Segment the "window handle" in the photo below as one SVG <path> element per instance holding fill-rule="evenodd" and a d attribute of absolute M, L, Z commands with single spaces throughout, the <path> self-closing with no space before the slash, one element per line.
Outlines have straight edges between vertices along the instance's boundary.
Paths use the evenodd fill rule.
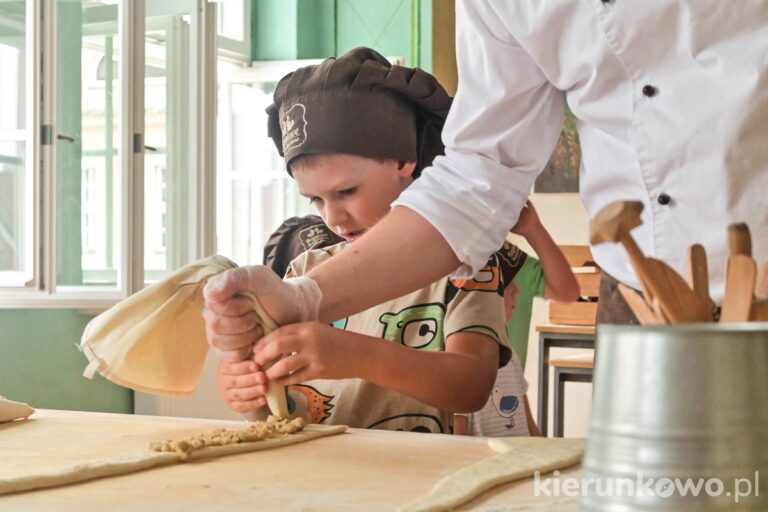
<path fill-rule="evenodd" d="M 157 152 L 157 147 L 144 145 L 144 147 L 145 151 L 156 152 Z"/>
<path fill-rule="evenodd" d="M 76 141 L 75 138 L 70 136 L 61 134 L 57 134 L 57 140 L 62 140 L 68 142 L 73 143 Z"/>

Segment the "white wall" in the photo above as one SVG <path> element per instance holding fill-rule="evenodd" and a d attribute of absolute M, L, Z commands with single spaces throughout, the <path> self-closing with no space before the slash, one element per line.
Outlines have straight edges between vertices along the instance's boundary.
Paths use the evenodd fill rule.
<path fill-rule="evenodd" d="M 558 245 L 583 245 L 588 243 L 588 234 L 587 229 L 589 219 L 578 194 L 532 194 L 531 199 L 544 225 Z M 583 383 L 565 383 L 565 420 L 564 433 L 566 437 L 586 437 L 589 420 L 591 400 L 591 384 Z M 535 299 L 533 308 L 525 373 L 529 386 L 528 397 L 534 418 L 537 416 L 538 384 L 537 362 L 539 357 L 537 325 L 547 324 L 547 302 L 541 299 Z M 549 400 L 549 424 L 550 434 L 553 422 L 552 409 L 553 372 L 550 368 Z M 514 237 L 514 241 L 519 247 L 527 252 L 536 254 L 522 237 Z M 550 357 L 570 354 L 573 350 L 556 348 L 551 350 Z"/>

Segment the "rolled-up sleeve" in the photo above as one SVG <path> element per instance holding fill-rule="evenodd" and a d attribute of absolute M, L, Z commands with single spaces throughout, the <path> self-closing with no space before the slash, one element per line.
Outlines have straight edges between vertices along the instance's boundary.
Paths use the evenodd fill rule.
<path fill-rule="evenodd" d="M 423 217 L 441 233 L 463 264 L 454 275 L 468 278 L 485 265 L 490 254 L 502 246 L 506 234 L 515 223 L 537 176 L 543 169 L 555 145 L 563 122 L 564 100 L 563 93 L 552 86 L 536 62 L 517 41 L 494 8 L 494 1 L 460 0 L 456 3 L 457 58 L 459 87 L 443 131 L 446 154 L 435 159 L 433 163 L 392 205 L 410 208 Z"/>

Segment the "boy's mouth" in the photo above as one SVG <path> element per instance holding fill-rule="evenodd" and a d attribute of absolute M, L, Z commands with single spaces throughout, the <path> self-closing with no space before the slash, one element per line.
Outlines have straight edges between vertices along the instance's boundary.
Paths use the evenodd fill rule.
<path fill-rule="evenodd" d="M 361 228 L 361 230 L 354 231 L 342 233 L 341 236 L 347 240 L 348 242 L 352 242 L 357 239 L 364 234 L 365 230 Z"/>

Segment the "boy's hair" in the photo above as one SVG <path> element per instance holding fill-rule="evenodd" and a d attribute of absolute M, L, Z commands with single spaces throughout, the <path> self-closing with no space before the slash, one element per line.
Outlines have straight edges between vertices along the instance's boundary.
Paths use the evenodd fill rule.
<path fill-rule="evenodd" d="M 390 159 L 416 162 L 415 177 L 438 155 L 445 153 L 440 134 L 452 100 L 433 75 L 419 69 L 393 65 L 379 53 L 369 48 L 356 48 L 337 58 L 328 58 L 318 65 L 303 67 L 283 77 L 278 84 L 274 96 L 274 104 L 267 108 L 268 120 L 268 134 L 272 138 L 290 173 L 292 161 L 299 156 L 308 154 L 341 153 L 376 159 Z"/>

